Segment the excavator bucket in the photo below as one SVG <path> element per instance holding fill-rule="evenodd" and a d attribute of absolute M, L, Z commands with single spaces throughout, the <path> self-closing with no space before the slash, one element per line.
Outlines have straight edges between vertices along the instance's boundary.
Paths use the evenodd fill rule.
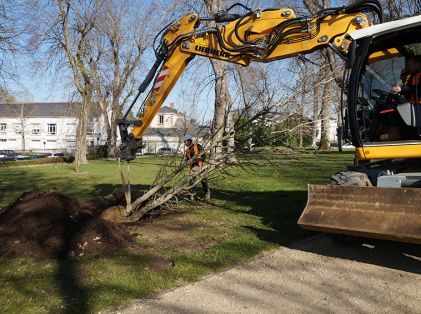
<path fill-rule="evenodd" d="M 307 204 L 298 222 L 301 227 L 305 229 L 350 235 L 391 240 L 421 244 L 421 189 L 413 188 L 391 188 L 321 185 L 308 185 L 308 199 Z"/>

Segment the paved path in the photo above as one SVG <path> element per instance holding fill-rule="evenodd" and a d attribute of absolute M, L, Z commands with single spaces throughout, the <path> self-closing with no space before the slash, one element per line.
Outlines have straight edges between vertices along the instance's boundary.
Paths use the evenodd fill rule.
<path fill-rule="evenodd" d="M 338 244 L 333 242 L 326 236 L 318 236 L 297 244 L 290 248 L 283 247 L 265 254 L 246 263 L 207 278 L 197 283 L 176 289 L 160 295 L 155 299 L 136 301 L 124 307 L 106 313 L 137 313 L 280 313 L 421 313 L 421 246 L 375 241 L 369 244 Z"/>

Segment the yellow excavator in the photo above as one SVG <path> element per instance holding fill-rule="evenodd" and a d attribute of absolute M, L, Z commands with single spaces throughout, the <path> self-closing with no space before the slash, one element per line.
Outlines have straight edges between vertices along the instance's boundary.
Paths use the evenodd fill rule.
<path fill-rule="evenodd" d="M 367 0 L 348 6 L 324 9 L 309 17 L 297 17 L 291 8 L 277 9 L 253 10 L 241 4 L 236 4 L 214 16 L 204 18 L 195 13 L 188 14 L 166 26 L 156 37 L 155 41 L 161 36 L 158 44 L 154 46 L 156 60 L 123 118 L 118 123 L 121 139 L 120 156 L 122 160 L 133 160 L 140 145 L 142 136 L 189 62 L 196 56 L 212 58 L 246 66 L 251 62 L 268 62 L 298 56 L 325 48 L 331 49 L 346 62 L 344 94 L 348 104 L 343 111 L 344 138 L 352 142 L 356 149 L 354 165 L 332 176 L 330 185 L 309 185 L 308 203 L 297 223 L 304 228 L 333 233 L 397 240 L 406 242 L 421 243 L 421 188 L 421 133 L 421 93 L 416 83 L 417 70 L 409 71 L 409 65 L 416 63 L 420 55 L 421 15 L 382 24 L 382 8 L 377 0 Z M 142 105 L 136 120 L 128 122 L 127 118 L 138 98 L 152 82 L 152 87 Z M 394 94 L 390 92 L 393 85 L 399 86 L 402 91 Z M 231 13 L 237 5 L 243 13 Z"/>

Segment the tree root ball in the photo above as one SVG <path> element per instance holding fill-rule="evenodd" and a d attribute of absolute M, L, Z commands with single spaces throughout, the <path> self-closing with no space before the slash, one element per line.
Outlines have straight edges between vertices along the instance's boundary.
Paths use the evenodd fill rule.
<path fill-rule="evenodd" d="M 118 205 L 117 206 L 113 206 L 108 208 L 101 213 L 101 218 L 108 221 L 116 223 L 123 223 L 128 222 L 128 220 L 126 214 L 126 209 L 124 206 Z"/>

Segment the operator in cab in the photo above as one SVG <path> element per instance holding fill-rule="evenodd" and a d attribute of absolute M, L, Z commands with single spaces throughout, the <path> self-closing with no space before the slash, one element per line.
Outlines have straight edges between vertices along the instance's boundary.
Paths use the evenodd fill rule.
<path fill-rule="evenodd" d="M 402 72 L 401 76 L 402 84 L 393 86 L 390 93 L 400 96 L 399 104 L 409 103 L 412 108 L 411 113 L 413 122 L 412 127 L 404 126 L 403 131 L 406 139 L 419 139 L 421 126 L 421 55 L 410 55 L 406 57 L 405 68 Z"/>
<path fill-rule="evenodd" d="M 391 92 L 394 94 L 400 94 L 406 97 L 408 101 L 414 102 L 416 98 L 421 99 L 420 88 L 421 66 L 421 56 L 415 55 L 411 55 L 407 57 L 405 64 L 405 68 L 402 72 L 401 78 L 402 80 L 402 85 L 396 85 L 392 87 Z"/>

